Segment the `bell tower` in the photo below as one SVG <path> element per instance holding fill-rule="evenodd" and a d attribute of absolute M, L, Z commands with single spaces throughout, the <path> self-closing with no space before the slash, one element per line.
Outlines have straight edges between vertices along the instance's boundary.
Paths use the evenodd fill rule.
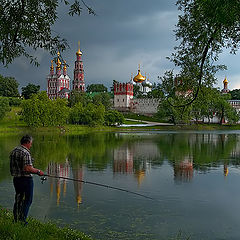
<path fill-rule="evenodd" d="M 81 92 L 84 92 L 85 90 L 84 73 L 83 67 L 83 63 L 81 59 L 82 55 L 82 52 L 80 50 L 80 40 L 78 43 L 78 51 L 76 53 L 77 60 L 75 62 L 74 73 L 73 86 L 73 90 L 75 89 Z"/>

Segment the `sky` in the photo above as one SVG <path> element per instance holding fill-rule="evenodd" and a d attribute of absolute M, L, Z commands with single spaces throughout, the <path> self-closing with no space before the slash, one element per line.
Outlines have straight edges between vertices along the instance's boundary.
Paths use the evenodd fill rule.
<path fill-rule="evenodd" d="M 72 81 L 73 77 L 74 62 L 76 59 L 76 52 L 78 49 L 78 41 L 80 41 L 80 45 L 85 74 L 85 84 L 103 84 L 109 88 L 114 80 L 121 82 L 125 82 L 129 81 L 132 73 L 134 77 L 137 73 L 139 63 L 140 64 L 142 74 L 147 74 L 151 82 L 159 83 L 158 76 L 163 76 L 164 72 L 168 70 L 174 69 L 174 65 L 166 59 L 173 51 L 175 46 L 177 45 L 173 31 L 177 22 L 179 13 L 175 4 L 176 0 L 89 0 L 85 2 L 92 7 L 98 16 L 88 15 L 85 9 L 80 17 L 77 16 L 71 17 L 67 15 L 67 8 L 62 6 L 58 8 L 59 17 L 53 29 L 62 37 L 67 39 L 70 46 L 62 55 L 69 65 L 68 74 Z M 0 74 L 4 76 L 14 76 L 20 85 L 18 90 L 30 83 L 41 86 L 41 90 L 46 90 L 47 84 L 46 78 L 49 73 L 50 66 L 50 62 L 53 57 L 47 52 L 43 50 L 38 50 L 33 54 L 38 57 L 40 67 L 32 66 L 27 59 L 23 57 L 18 58 L 6 68 L 0 65 Z M 228 86 L 230 90 L 240 88 L 240 70 L 239 66 L 240 58 L 240 51 L 235 56 L 225 51 L 220 56 L 219 63 L 227 65 L 228 70 L 219 72 L 217 76 L 218 81 L 215 87 L 223 88 L 223 81 L 226 76 L 230 84 Z"/>

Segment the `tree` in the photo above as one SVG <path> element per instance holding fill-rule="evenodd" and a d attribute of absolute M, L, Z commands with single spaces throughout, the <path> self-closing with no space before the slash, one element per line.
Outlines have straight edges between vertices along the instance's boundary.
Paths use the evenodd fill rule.
<path fill-rule="evenodd" d="M 27 57 L 30 61 L 32 63 L 38 64 L 37 59 L 29 53 L 31 50 L 44 49 L 48 51 L 52 54 L 54 54 L 59 50 L 65 50 L 68 46 L 66 39 L 63 39 L 53 31 L 53 27 L 58 17 L 57 9 L 60 4 L 69 5 L 69 10 L 68 14 L 72 16 L 81 14 L 83 7 L 87 9 L 89 14 L 96 14 L 83 0 L 66 0 L 62 1 L 58 0 L 30 0 L 32 1 L 20 0 L 12 1 L 6 0 L 2 0 L 0 8 L 0 61 L 2 64 L 7 65 L 13 61 L 16 57 L 23 56 Z"/>
<path fill-rule="evenodd" d="M 231 95 L 231 99 L 234 100 L 240 100 L 240 89 L 235 89 L 229 92 Z"/>
<path fill-rule="evenodd" d="M 107 110 L 109 110 L 112 106 L 111 98 L 109 94 L 110 93 L 104 92 L 100 92 L 102 93 L 99 93 L 93 96 L 93 103 L 96 105 L 102 104 L 105 108 Z"/>
<path fill-rule="evenodd" d="M 240 43 L 240 32 L 238 31 L 240 23 L 240 2 L 237 0 L 228 1 L 224 0 L 178 0 L 177 3 L 178 9 L 183 12 L 179 17 L 177 28 L 175 32 L 176 36 L 176 40 L 181 43 L 176 47 L 176 51 L 172 56 L 171 60 L 180 68 L 179 76 L 187 81 L 183 82 L 188 88 L 192 88 L 193 93 L 186 102 L 183 103 L 178 106 L 190 105 L 194 101 L 195 101 L 202 85 L 208 86 L 212 86 L 215 80 L 215 73 L 220 69 L 225 69 L 225 66 L 214 65 L 223 49 L 224 48 L 230 48 L 230 53 L 235 53 L 239 47 Z"/>
<path fill-rule="evenodd" d="M 158 84 L 154 83 L 152 89 L 153 90 L 147 93 L 148 98 L 162 98 L 164 95 L 161 84 Z"/>
<path fill-rule="evenodd" d="M 108 91 L 107 87 L 106 87 L 102 84 L 91 84 L 87 86 L 87 88 L 86 92 L 90 93 L 95 92 L 106 92 Z"/>
<path fill-rule="evenodd" d="M 88 95 L 84 92 L 80 92 L 77 90 L 73 90 L 70 94 L 68 101 L 70 103 L 68 104 L 71 108 L 72 107 L 77 103 L 80 102 L 85 106 L 92 101 L 91 100 L 91 99 L 89 95 Z"/>
<path fill-rule="evenodd" d="M 94 126 L 95 125 L 102 125 L 104 122 L 104 115 L 105 109 L 103 105 L 102 104 L 98 105 L 94 105 L 93 103 L 89 103 L 85 106 L 80 102 L 78 102 L 71 108 L 69 118 L 70 123 L 75 124 L 79 124 L 90 125 Z"/>
<path fill-rule="evenodd" d="M 191 120 L 191 110 L 192 106 L 190 105 L 183 106 L 179 107 L 175 107 L 181 105 L 182 103 L 186 101 L 186 99 L 190 93 L 188 93 L 189 89 L 185 88 L 186 87 L 181 84 L 176 84 L 176 80 L 177 80 L 174 76 L 173 71 L 167 71 L 161 79 L 162 84 L 158 86 L 160 101 L 158 108 L 158 111 L 156 115 L 158 118 L 172 122 L 175 124 L 179 123 L 188 122 Z"/>
<path fill-rule="evenodd" d="M 133 95 L 137 98 L 143 98 L 144 96 L 142 92 L 140 90 L 140 86 L 136 85 L 133 85 Z"/>
<path fill-rule="evenodd" d="M 239 120 L 239 116 L 236 111 L 231 105 L 228 101 L 230 98 L 230 94 L 225 94 L 223 95 L 219 93 L 219 95 L 215 97 L 214 104 L 216 114 L 220 120 L 219 119 L 219 124 L 221 124 L 223 123 L 225 119 L 230 123 L 235 123 Z"/>
<path fill-rule="evenodd" d="M 19 83 L 14 79 L 16 78 L 10 77 L 3 77 L 1 74 L 0 76 L 0 96 L 9 97 L 18 97 L 19 95 L 18 89 Z"/>
<path fill-rule="evenodd" d="M 219 119 L 219 124 L 222 124 L 224 121 L 225 118 L 230 124 L 238 122 L 239 118 L 239 116 L 236 111 L 236 109 L 232 107 L 230 103 L 227 101 L 231 98 L 230 94 L 222 94 L 218 89 L 210 88 L 204 88 L 202 87 L 198 97 L 194 102 L 192 111 L 196 121 L 200 119 L 206 118 L 210 121 L 214 116 L 214 112 Z"/>
<path fill-rule="evenodd" d="M 5 114 L 10 110 L 9 103 L 8 99 L 4 97 L 0 97 L 0 120 L 4 118 Z"/>
<path fill-rule="evenodd" d="M 172 102 L 173 102 L 171 98 L 169 99 L 165 98 L 167 97 L 165 97 L 161 99 L 159 104 L 157 114 L 156 112 L 156 117 L 160 119 L 161 120 L 165 120 L 171 122 L 175 125 L 181 123 L 188 123 L 191 119 L 191 106 L 187 106 L 183 108 L 177 108 L 173 106 L 169 103 L 169 100 Z M 181 100 L 179 100 L 179 102 L 174 101 L 174 104 L 179 104 L 180 101 L 181 103 Z"/>
<path fill-rule="evenodd" d="M 69 108 L 67 107 L 67 103 L 66 99 L 57 99 L 53 101 L 49 99 L 46 93 L 47 92 L 41 92 L 39 93 L 34 95 L 30 98 L 31 99 L 23 100 L 22 105 L 22 110 L 23 120 L 28 124 L 26 125 L 36 127 L 41 126 L 61 126 L 66 123 L 69 115 Z"/>
<path fill-rule="evenodd" d="M 123 124 L 124 120 L 124 118 L 123 114 L 119 112 L 116 110 L 110 110 L 106 112 L 105 113 L 105 117 L 104 115 L 105 123 L 108 126 L 119 125 Z"/>
<path fill-rule="evenodd" d="M 36 85 L 29 83 L 26 87 L 22 87 L 22 95 L 25 99 L 29 99 L 30 98 L 32 94 L 36 94 L 38 93 L 40 89 L 40 85 Z"/>

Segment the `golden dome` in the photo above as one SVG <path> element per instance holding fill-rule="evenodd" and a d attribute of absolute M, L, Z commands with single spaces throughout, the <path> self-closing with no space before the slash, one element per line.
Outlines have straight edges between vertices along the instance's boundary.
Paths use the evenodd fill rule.
<path fill-rule="evenodd" d="M 228 83 L 228 81 L 226 77 L 225 78 L 223 82 L 224 83 Z"/>
<path fill-rule="evenodd" d="M 78 51 L 76 53 L 77 57 L 78 56 L 82 55 L 82 52 L 80 50 L 80 41 L 78 41 Z"/>
<path fill-rule="evenodd" d="M 78 51 L 77 50 L 76 55 L 79 55 L 77 56 L 82 55 L 82 53 L 79 48 Z"/>
<path fill-rule="evenodd" d="M 66 61 L 64 61 L 64 70 L 66 71 L 67 68 Z"/>
<path fill-rule="evenodd" d="M 139 66 L 138 73 L 133 79 L 133 81 L 137 83 L 141 83 L 146 80 L 146 77 L 142 76 L 141 72 L 140 71 L 140 64 Z"/>
<path fill-rule="evenodd" d="M 56 65 L 57 63 L 57 68 L 61 68 L 61 62 L 59 58 L 58 57 L 57 61 Z"/>

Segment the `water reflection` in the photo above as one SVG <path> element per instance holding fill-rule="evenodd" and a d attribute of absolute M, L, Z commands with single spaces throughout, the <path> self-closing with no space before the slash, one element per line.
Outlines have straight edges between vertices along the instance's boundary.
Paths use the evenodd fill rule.
<path fill-rule="evenodd" d="M 71 178 L 70 173 L 70 169 L 72 170 L 73 178 L 76 180 L 81 180 L 79 181 L 74 181 L 74 188 L 76 201 L 78 206 L 82 203 L 83 174 L 83 170 L 82 166 L 78 166 L 77 168 L 71 168 L 68 160 L 67 158 L 65 163 L 58 163 L 50 162 L 48 165 L 47 170 L 47 174 L 55 177 L 49 177 L 50 187 L 50 196 L 52 197 L 54 186 L 55 183 L 56 194 L 56 198 L 57 202 L 56 203 L 58 207 L 60 203 L 61 196 L 65 197 L 66 196 L 68 179 L 66 178 Z M 62 190 L 63 188 L 63 194 L 61 194 Z"/>
<path fill-rule="evenodd" d="M 187 182 L 188 182 L 192 180 L 193 176 L 193 161 L 187 157 L 183 160 L 184 161 L 174 163 L 174 180 L 177 182 L 182 182 L 180 181 Z"/>
<path fill-rule="evenodd" d="M 69 176 L 70 166 L 74 169 L 72 174 L 81 180 L 83 177 L 83 166 L 92 171 L 105 171 L 110 166 L 112 166 L 113 175 L 123 174 L 124 175 L 133 175 L 141 182 L 147 172 L 156 167 L 160 167 L 165 160 L 172 166 L 175 181 L 191 181 L 194 175 L 194 171 L 206 172 L 213 167 L 218 167 L 224 164 L 224 175 L 228 175 L 227 166 L 232 165 L 240 166 L 240 143 L 238 134 L 219 134 L 205 133 L 199 134 L 193 133 L 169 134 L 155 134 L 141 135 L 113 133 L 107 134 L 92 134 L 77 136 L 34 136 L 34 144 L 32 150 L 32 154 L 36 160 L 35 165 L 42 169 L 47 169 L 47 172 L 57 176 Z M 16 137 L 4 138 L 0 139 L 0 180 L 9 177 L 8 170 L 9 168 L 8 155 L 12 148 L 18 144 Z"/>
<path fill-rule="evenodd" d="M 77 180 L 81 180 L 79 181 L 74 181 L 74 188 L 76 199 L 76 201 L 78 205 L 79 208 L 79 206 L 82 202 L 82 194 L 83 186 L 83 182 L 80 181 L 83 181 L 83 170 L 82 166 L 78 166 L 74 169 L 72 169 L 73 173 L 73 178 Z"/>
<path fill-rule="evenodd" d="M 45 212 L 49 219 L 60 219 L 64 222 L 95 237 L 102 236 L 102 239 L 128 239 L 135 240 L 152 239 L 169 239 L 172 233 L 182 229 L 197 237 L 192 239 L 209 239 L 207 233 L 211 231 L 211 239 L 222 239 L 223 233 L 228 232 L 230 237 L 225 239 L 239 239 L 240 235 L 237 231 L 237 224 L 240 220 L 238 208 L 240 196 L 238 192 L 239 178 L 238 169 L 240 165 L 240 135 L 232 133 L 227 134 L 209 133 L 167 133 L 136 134 L 124 133 L 91 134 L 78 136 L 34 136 L 34 144 L 32 150 L 32 154 L 36 160 L 36 167 L 43 169 L 49 174 L 57 177 L 72 178 L 100 183 L 124 188 L 151 196 L 160 201 L 156 203 L 117 191 L 86 185 L 80 182 L 57 178 L 48 178 L 48 183 L 44 185 L 36 183 L 37 193 L 42 195 L 35 198 L 31 213 L 33 217 L 41 215 L 46 206 L 41 199 L 49 200 L 48 208 Z M 9 164 L 8 155 L 12 148 L 18 144 L 18 137 L 2 138 L 0 140 L 0 190 L 5 192 L 1 194 L 0 205 L 11 208 L 12 204 L 7 205 L 10 190 L 6 190 L 5 183 L 12 187 L 11 178 L 9 174 Z M 231 206 L 226 212 L 222 211 L 226 205 Z M 34 212 L 38 205 L 39 211 Z"/>

